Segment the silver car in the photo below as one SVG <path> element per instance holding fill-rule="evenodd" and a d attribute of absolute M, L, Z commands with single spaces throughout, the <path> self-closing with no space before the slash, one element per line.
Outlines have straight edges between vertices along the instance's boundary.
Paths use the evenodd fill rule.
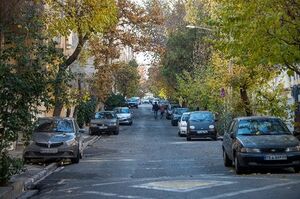
<path fill-rule="evenodd" d="M 37 126 L 34 131 L 29 145 L 24 149 L 23 156 L 25 162 L 31 161 L 35 159 L 40 159 L 44 160 L 49 159 L 70 159 L 72 163 L 78 163 L 80 159 L 83 155 L 83 143 L 81 134 L 86 130 L 82 129 L 79 129 L 77 122 L 72 118 L 51 117 L 47 118 L 39 118 L 37 122 Z"/>
<path fill-rule="evenodd" d="M 127 124 L 132 125 L 133 121 L 133 115 L 131 110 L 127 107 L 116 107 L 115 109 L 114 107 L 114 112 L 115 112 L 119 120 L 119 124 Z"/>

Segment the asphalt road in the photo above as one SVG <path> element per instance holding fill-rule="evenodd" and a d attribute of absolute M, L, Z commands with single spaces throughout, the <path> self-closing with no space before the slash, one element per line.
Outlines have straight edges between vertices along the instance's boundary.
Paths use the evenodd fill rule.
<path fill-rule="evenodd" d="M 92 146 L 86 149 L 84 159 L 78 164 L 66 165 L 38 184 L 39 194 L 33 198 L 50 198 L 59 199 L 106 198 L 110 199 L 115 198 L 143 199 L 190 198 L 216 199 L 220 198 L 247 199 L 251 198 L 300 199 L 300 174 L 296 174 L 291 170 L 254 171 L 249 174 L 237 176 L 232 168 L 225 168 L 223 165 L 221 149 L 221 141 L 201 140 L 188 142 L 183 138 L 177 136 L 177 127 L 171 126 L 170 121 L 165 119 L 154 120 L 150 105 L 142 105 L 139 109 L 135 109 L 135 118 L 133 126 L 122 126 L 118 136 L 104 136 Z"/>

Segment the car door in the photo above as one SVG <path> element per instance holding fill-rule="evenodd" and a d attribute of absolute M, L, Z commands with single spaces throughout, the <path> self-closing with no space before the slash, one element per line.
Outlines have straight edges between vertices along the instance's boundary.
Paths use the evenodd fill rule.
<path fill-rule="evenodd" d="M 81 152 L 82 149 L 83 141 L 83 137 L 81 133 L 80 134 L 80 129 L 76 121 L 74 119 L 74 125 L 76 137 L 77 143 L 78 141 L 78 145 L 80 149 Z"/>
<path fill-rule="evenodd" d="M 227 155 L 228 155 L 230 159 L 233 159 L 232 144 L 233 143 L 232 134 L 234 133 L 233 131 L 236 125 L 236 120 L 233 120 L 229 126 L 228 130 L 225 133 L 223 137 L 223 146 Z"/>

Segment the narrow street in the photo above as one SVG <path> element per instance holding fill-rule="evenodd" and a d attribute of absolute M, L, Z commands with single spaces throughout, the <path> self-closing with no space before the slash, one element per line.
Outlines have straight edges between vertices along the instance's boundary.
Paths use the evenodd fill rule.
<path fill-rule="evenodd" d="M 139 109 L 135 109 L 133 126 L 121 126 L 119 136 L 104 136 L 91 146 L 85 150 L 85 156 L 79 164 L 66 165 L 38 184 L 39 194 L 34 197 L 46 199 L 51 198 L 59 199 L 78 198 L 138 198 L 144 199 L 157 198 L 201 198 L 206 199 L 229 198 L 279 198 L 298 199 L 300 195 L 300 174 L 296 174 L 292 170 L 278 170 L 259 173 L 255 172 L 239 176 L 235 174 L 233 168 L 227 168 L 223 166 L 221 147 L 221 141 L 199 140 L 187 142 L 185 138 L 177 136 L 177 127 L 171 126 L 170 121 L 165 119 L 154 120 L 150 105 L 141 105 Z"/>

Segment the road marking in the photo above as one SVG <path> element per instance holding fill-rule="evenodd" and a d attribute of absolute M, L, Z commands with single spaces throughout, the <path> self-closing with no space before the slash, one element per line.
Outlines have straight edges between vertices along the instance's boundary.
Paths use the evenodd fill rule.
<path fill-rule="evenodd" d="M 65 179 L 61 179 L 63 180 L 60 180 L 57 184 L 61 185 L 62 184 L 67 180 Z"/>
<path fill-rule="evenodd" d="M 262 191 L 276 188 L 290 185 L 299 184 L 300 184 L 300 181 L 296 181 L 292 182 L 282 183 L 278 184 L 270 185 L 262 187 L 255 188 L 242 190 L 240 191 L 233 192 L 227 193 L 223 193 L 219 195 L 203 198 L 204 199 L 217 199 L 221 198 L 230 197 L 238 195 L 243 194 L 254 192 Z"/>
<path fill-rule="evenodd" d="M 139 196 L 125 195 L 120 195 L 113 193 L 102 192 L 94 191 L 84 191 L 83 194 L 92 194 L 96 195 L 109 197 L 120 198 L 135 199 L 154 199 L 152 198 L 148 198 Z"/>
<path fill-rule="evenodd" d="M 151 189 L 167 191 L 180 192 L 186 192 L 193 191 L 198 189 L 211 188 L 216 186 L 220 186 L 232 184 L 237 182 L 227 181 L 223 181 L 205 180 L 172 180 L 168 181 L 160 181 L 147 183 L 145 184 L 131 186 L 135 188 L 140 188 Z"/>

